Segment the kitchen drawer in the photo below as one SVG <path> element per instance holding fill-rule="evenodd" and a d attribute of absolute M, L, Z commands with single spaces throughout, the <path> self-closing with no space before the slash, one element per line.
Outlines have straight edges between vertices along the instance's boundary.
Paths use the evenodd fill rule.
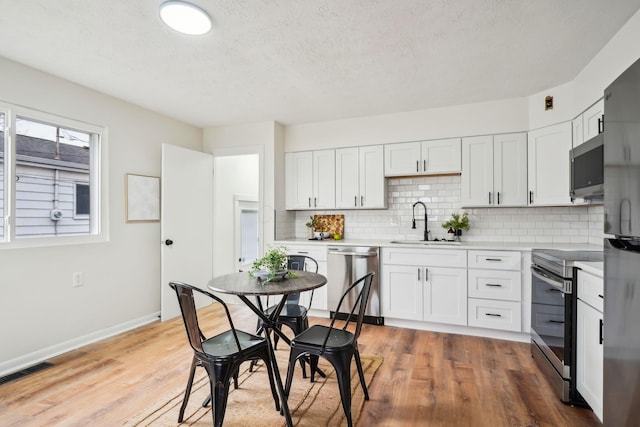
<path fill-rule="evenodd" d="M 598 311 L 603 312 L 603 278 L 587 273 L 582 270 L 578 270 L 577 293 L 579 299 L 590 305 Z"/>
<path fill-rule="evenodd" d="M 521 271 L 521 253 L 512 251 L 490 251 L 468 250 L 468 264 L 469 268 L 488 269 L 514 270 Z"/>
<path fill-rule="evenodd" d="M 515 301 L 521 301 L 521 271 L 491 270 L 468 269 L 468 296 L 475 298 Z"/>
<path fill-rule="evenodd" d="M 521 331 L 521 321 L 522 315 L 520 302 L 490 300 L 484 299 L 468 298 L 468 325 L 471 326 L 519 332 Z"/>
<path fill-rule="evenodd" d="M 314 259 L 319 262 L 322 261 L 327 261 L 327 249 L 326 245 L 290 245 L 286 245 L 287 251 L 286 249 L 287 254 L 294 255 L 303 255 L 308 256 Z"/>
<path fill-rule="evenodd" d="M 453 250 L 431 249 L 395 248 L 382 248 L 382 262 L 385 264 L 418 266 L 439 267 L 447 267 L 466 268 L 467 264 L 467 255 L 465 250 L 451 249 Z"/>

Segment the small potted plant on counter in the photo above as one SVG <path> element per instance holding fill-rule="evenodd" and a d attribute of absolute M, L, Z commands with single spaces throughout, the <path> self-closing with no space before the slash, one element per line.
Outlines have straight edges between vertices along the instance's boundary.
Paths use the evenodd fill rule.
<path fill-rule="evenodd" d="M 462 230 L 468 231 L 470 226 L 469 227 L 469 222 L 468 213 L 464 212 L 462 215 L 455 213 L 452 214 L 451 219 L 441 224 L 443 228 L 447 229 L 449 236 L 449 240 L 458 240 L 462 234 Z"/>
<path fill-rule="evenodd" d="M 267 251 L 262 258 L 260 258 L 253 262 L 251 271 L 249 273 L 252 277 L 256 277 L 264 283 L 277 279 L 284 279 L 287 273 L 288 261 L 288 256 L 286 252 L 286 247 L 280 246 Z"/>
<path fill-rule="evenodd" d="M 305 224 L 308 230 L 308 238 L 310 239 L 314 239 L 314 233 L 320 225 L 318 219 L 314 216 L 310 216 L 310 220 L 306 223 Z"/>

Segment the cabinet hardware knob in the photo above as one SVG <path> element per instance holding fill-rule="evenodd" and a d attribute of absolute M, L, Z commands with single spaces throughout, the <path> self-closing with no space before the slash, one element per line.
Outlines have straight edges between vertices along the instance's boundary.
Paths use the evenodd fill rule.
<path fill-rule="evenodd" d="M 493 287 L 502 287 L 502 285 L 500 284 L 487 283 L 486 286 Z"/>
<path fill-rule="evenodd" d="M 317 207 L 317 199 L 318 198 L 314 197 L 314 207 Z"/>
<path fill-rule="evenodd" d="M 364 206 L 364 198 L 365 197 L 361 196 L 361 206 Z"/>
<path fill-rule="evenodd" d="M 533 191 L 529 191 L 529 203 L 532 204 L 533 202 Z"/>
<path fill-rule="evenodd" d="M 500 205 L 500 192 L 497 192 L 497 204 Z"/>
<path fill-rule="evenodd" d="M 501 262 L 503 260 L 499 258 L 485 258 L 485 261 L 497 262 Z"/>
<path fill-rule="evenodd" d="M 603 345 L 603 320 L 601 319 L 599 319 L 599 344 Z"/>
<path fill-rule="evenodd" d="M 173 240 L 169 239 L 166 239 L 164 243 L 165 243 L 166 246 L 170 246 L 173 245 L 174 241 L 173 243 Z"/>
<path fill-rule="evenodd" d="M 309 197 L 308 200 L 308 206 L 310 209 L 311 205 L 311 197 Z"/>
<path fill-rule="evenodd" d="M 354 196 L 354 207 L 357 207 L 357 196 Z"/>
<path fill-rule="evenodd" d="M 419 160 L 416 160 L 416 172 L 419 172 Z"/>
<path fill-rule="evenodd" d="M 487 203 L 491 204 L 492 203 L 491 192 L 488 193 L 488 198 L 489 202 Z"/>
<path fill-rule="evenodd" d="M 497 317 L 502 317 L 502 315 L 494 313 L 485 313 L 486 316 Z"/>
<path fill-rule="evenodd" d="M 602 294 L 598 294 L 598 298 L 599 297 L 602 299 L 604 299 L 604 296 Z"/>
<path fill-rule="evenodd" d="M 425 160 L 423 160 L 423 171 L 426 172 L 427 170 L 427 161 Z"/>

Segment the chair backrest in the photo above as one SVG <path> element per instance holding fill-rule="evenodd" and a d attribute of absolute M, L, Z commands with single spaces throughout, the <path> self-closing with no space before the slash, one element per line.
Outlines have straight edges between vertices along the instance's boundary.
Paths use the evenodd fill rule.
<path fill-rule="evenodd" d="M 359 337 L 361 330 L 367 305 L 368 305 L 370 292 L 373 278 L 376 274 L 373 272 L 369 272 L 351 285 L 344 291 L 340 299 L 330 325 L 330 328 L 333 328 L 337 318 L 337 314 L 341 312 L 340 308 L 345 300 L 350 294 L 355 293 L 356 295 L 352 306 L 347 317 L 344 325 L 342 329 L 346 330 L 350 322 L 356 322 L 356 328 L 354 334 L 356 339 Z M 324 348 L 329 337 L 329 333 L 321 346 Z M 356 318 L 353 319 L 355 313 Z"/>
<path fill-rule="evenodd" d="M 202 294 L 222 304 L 227 316 L 228 321 L 236 343 L 238 351 L 242 351 L 236 331 L 231 318 L 229 310 L 224 301 L 211 293 L 191 285 L 175 281 L 169 283 L 169 286 L 175 290 L 177 296 L 189 342 L 194 351 L 204 355 L 205 353 L 201 344 L 206 338 L 200 329 L 194 297 L 194 291 Z"/>
<path fill-rule="evenodd" d="M 289 255 L 287 265 L 288 270 L 307 271 L 315 273 L 319 272 L 318 271 L 318 265 L 317 261 L 313 258 L 308 256 L 302 255 Z M 300 294 L 298 293 L 293 293 L 288 296 L 287 300 L 287 304 L 299 304 Z M 313 297 L 313 291 L 311 291 L 311 300 Z M 310 300 L 309 305 L 312 304 Z"/>

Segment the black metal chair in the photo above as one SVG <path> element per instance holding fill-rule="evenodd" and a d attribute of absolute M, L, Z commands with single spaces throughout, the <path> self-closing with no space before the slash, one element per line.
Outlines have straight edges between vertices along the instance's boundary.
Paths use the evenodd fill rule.
<path fill-rule="evenodd" d="M 290 328 L 295 336 L 305 330 L 309 327 L 308 318 L 308 311 L 310 308 L 313 300 L 314 290 L 310 291 L 310 297 L 306 306 L 300 304 L 300 293 L 289 294 L 286 302 L 278 317 L 277 326 L 281 331 L 281 326 L 285 325 Z M 316 260 L 311 257 L 303 255 L 289 255 L 287 265 L 288 270 L 318 272 L 318 264 Z M 263 312 L 269 318 L 277 308 L 277 304 L 269 307 Z M 303 377 L 307 378 L 305 363 L 301 358 L 300 363 L 303 373 Z M 258 319 L 257 328 L 257 335 L 263 331 L 261 319 Z M 280 337 L 274 333 L 274 349 L 277 349 L 277 345 Z M 253 369 L 254 363 L 252 363 L 250 369 Z"/>
<path fill-rule="evenodd" d="M 202 405 L 207 405 L 213 395 L 212 413 L 214 426 L 218 427 L 222 426 L 226 408 L 230 382 L 233 376 L 237 389 L 237 377 L 240 365 L 244 362 L 262 359 L 266 367 L 275 404 L 276 410 L 280 410 L 280 405 L 274 382 L 272 365 L 269 355 L 267 342 L 265 338 L 251 334 L 235 329 L 227 306 L 221 299 L 208 292 L 193 286 L 179 282 L 168 283 L 176 292 L 189 342 L 194 352 L 188 381 L 178 419 L 178 424 L 183 421 L 184 412 L 190 395 L 195 372 L 197 366 L 203 366 L 209 375 L 211 394 Z M 221 304 L 226 313 L 230 329 L 215 336 L 206 339 L 199 326 L 194 297 L 194 291 L 198 292 Z"/>
<path fill-rule="evenodd" d="M 306 306 L 300 304 L 300 293 L 291 294 L 287 297 L 287 301 L 278 317 L 278 326 L 285 325 L 293 331 L 294 336 L 309 328 L 308 317 L 308 310 L 310 309 L 313 299 L 314 291 L 311 289 L 309 301 Z M 310 257 L 302 255 L 290 255 L 288 258 L 288 270 L 306 271 L 318 273 L 318 264 L 316 260 Z M 265 315 L 270 316 L 277 307 L 277 305 L 269 306 L 265 311 Z M 277 348 L 279 337 L 276 333 L 274 339 L 274 347 Z"/>
<path fill-rule="evenodd" d="M 353 305 L 343 327 L 338 329 L 334 327 L 337 315 L 333 316 L 330 326 L 314 325 L 302 332 L 292 340 L 284 395 L 288 396 L 291 388 L 296 359 L 309 356 L 311 365 L 311 382 L 317 367 L 319 357 L 322 357 L 331 363 L 336 372 L 342 404 L 349 427 L 352 427 L 351 406 L 351 362 L 354 357 L 365 400 L 369 400 L 368 392 L 364 377 L 357 341 L 361 331 L 366 307 L 368 303 L 371 285 L 375 273 L 370 272 L 352 284 L 343 294 L 334 313 L 340 313 L 340 309 L 345 299 L 352 297 Z M 350 332 L 347 328 L 350 323 L 355 323 L 355 332 Z M 356 319 L 351 321 L 357 310 Z"/>

